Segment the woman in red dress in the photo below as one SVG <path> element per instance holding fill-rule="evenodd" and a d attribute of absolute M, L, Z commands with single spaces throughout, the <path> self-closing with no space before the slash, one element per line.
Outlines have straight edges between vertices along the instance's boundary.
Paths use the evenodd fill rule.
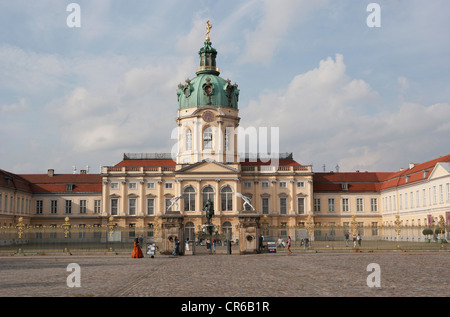
<path fill-rule="evenodd" d="M 134 242 L 134 247 L 132 253 L 131 258 L 142 258 L 144 257 L 141 249 L 139 243 L 138 238 L 136 238 Z"/>

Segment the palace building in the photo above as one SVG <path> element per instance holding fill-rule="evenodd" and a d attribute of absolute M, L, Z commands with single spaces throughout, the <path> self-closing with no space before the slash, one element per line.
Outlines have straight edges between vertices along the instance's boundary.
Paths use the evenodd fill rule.
<path fill-rule="evenodd" d="M 223 232 L 235 232 L 239 222 L 238 218 L 244 209 L 254 209 L 264 226 L 285 227 L 303 227 L 310 215 L 316 226 L 349 226 L 353 218 L 362 227 L 392 226 L 398 215 L 404 226 L 425 226 L 438 223 L 440 215 L 450 222 L 450 154 L 394 172 L 341 172 L 319 173 L 312 171 L 312 166 L 299 164 L 289 152 L 276 156 L 276 165 L 253 156 L 242 157 L 238 154 L 239 98 L 238 86 L 220 77 L 220 71 L 216 63 L 217 52 L 210 41 L 209 35 L 199 51 L 199 65 L 193 78 L 187 80 L 176 89 L 178 104 L 176 124 L 178 128 L 177 155 L 162 153 L 128 153 L 117 165 L 103 167 L 101 174 L 91 174 L 86 170 L 73 174 L 59 174 L 52 169 L 43 174 L 14 174 L 0 169 L 0 227 L 15 227 L 20 216 L 26 225 L 39 226 L 61 225 L 68 216 L 72 225 L 89 226 L 105 226 L 111 217 L 121 227 L 149 227 L 158 225 L 163 215 L 172 210 L 178 210 L 183 217 L 183 226 L 190 235 L 206 221 L 204 207 L 209 198 L 214 204 L 215 215 L 212 222 Z M 245 204 L 242 195 L 251 199 L 251 205 Z"/>

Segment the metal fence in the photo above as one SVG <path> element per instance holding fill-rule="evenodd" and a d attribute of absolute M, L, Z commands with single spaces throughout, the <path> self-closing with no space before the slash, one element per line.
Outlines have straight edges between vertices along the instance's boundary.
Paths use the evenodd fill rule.
<path fill-rule="evenodd" d="M 291 249 L 299 251 L 317 250 L 324 251 L 350 251 L 355 249 L 364 251 L 387 250 L 450 250 L 448 243 L 450 236 L 448 232 L 449 227 L 359 227 L 355 228 L 334 226 L 330 227 L 292 227 L 284 226 L 276 227 L 262 225 L 260 232 L 264 238 L 263 251 L 267 251 L 267 242 L 275 242 L 278 252 L 286 252 L 286 240 L 291 237 Z M 138 238 L 145 254 L 148 245 L 155 244 L 157 251 L 161 249 L 162 243 L 161 234 L 157 228 L 121 228 L 116 226 L 88 227 L 79 227 L 64 225 L 59 226 L 37 227 L 19 225 L 15 227 L 0 227 L 0 254 L 29 253 L 43 254 L 47 253 L 120 252 L 132 252 L 134 240 Z M 185 250 L 185 254 L 234 254 L 239 253 L 239 236 L 231 236 L 231 233 L 218 233 L 213 236 L 207 236 L 196 232 L 194 236 L 185 234 L 181 240 Z M 186 241 L 190 247 L 186 248 Z"/>
<path fill-rule="evenodd" d="M 358 250 L 362 251 L 389 250 L 450 250 L 448 243 L 450 239 L 448 232 L 448 227 L 436 227 L 432 228 L 426 227 L 363 227 L 335 226 L 313 227 L 308 228 L 302 227 L 294 227 L 282 226 L 278 227 L 268 226 L 262 226 L 262 233 L 264 240 L 264 246 L 271 242 L 277 246 L 277 251 L 286 251 L 287 241 L 290 236 L 291 243 L 291 250 L 304 251 L 312 250 L 331 251 L 351 251 Z"/>

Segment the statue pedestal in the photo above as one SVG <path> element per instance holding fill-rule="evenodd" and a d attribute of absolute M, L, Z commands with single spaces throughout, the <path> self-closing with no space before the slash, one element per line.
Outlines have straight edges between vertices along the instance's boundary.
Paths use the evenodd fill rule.
<path fill-rule="evenodd" d="M 258 240 L 260 228 L 260 223 L 259 221 L 261 216 L 255 211 L 241 211 L 239 215 L 239 219 L 240 225 L 239 224 L 240 236 L 240 254 L 254 254 L 259 252 L 259 242 Z"/>
<path fill-rule="evenodd" d="M 182 255 L 184 254 L 184 245 L 183 240 L 184 228 L 183 221 L 184 217 L 180 211 L 167 211 L 166 214 L 161 216 L 162 221 L 161 225 L 161 229 L 162 245 L 161 254 L 170 255 L 174 249 L 174 245 L 175 237 L 177 237 L 180 242 L 179 249 L 179 254 Z"/>

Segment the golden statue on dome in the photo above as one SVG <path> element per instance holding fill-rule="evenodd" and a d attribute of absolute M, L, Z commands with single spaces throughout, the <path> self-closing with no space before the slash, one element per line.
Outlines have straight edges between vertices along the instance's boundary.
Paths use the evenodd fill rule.
<path fill-rule="evenodd" d="M 206 42 L 210 42 L 210 38 L 209 34 L 211 29 L 212 29 L 212 25 L 210 24 L 210 20 L 207 20 L 207 25 L 206 30 L 207 28 L 206 37 Z"/>

